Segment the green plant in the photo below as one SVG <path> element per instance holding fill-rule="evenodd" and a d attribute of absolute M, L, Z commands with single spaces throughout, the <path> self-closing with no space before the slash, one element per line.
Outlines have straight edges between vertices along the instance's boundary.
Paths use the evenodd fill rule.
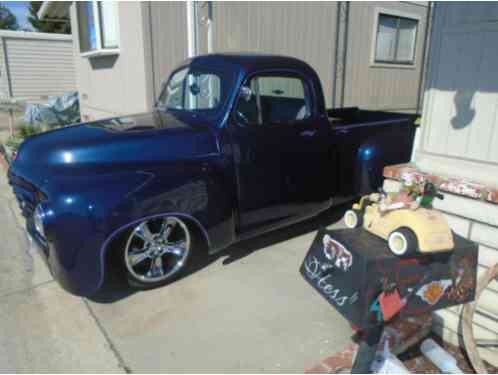
<path fill-rule="evenodd" d="M 21 122 L 16 125 L 16 132 L 7 139 L 6 144 L 9 148 L 16 149 L 23 140 L 35 134 L 45 131 L 47 127 L 45 126 L 36 127 L 32 125 L 22 122 Z"/>

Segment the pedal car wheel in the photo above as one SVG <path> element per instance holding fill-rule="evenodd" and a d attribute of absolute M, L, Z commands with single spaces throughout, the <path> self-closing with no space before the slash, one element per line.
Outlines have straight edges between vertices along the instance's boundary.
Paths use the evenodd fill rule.
<path fill-rule="evenodd" d="M 363 216 L 361 210 L 352 209 L 347 211 L 346 212 L 344 216 L 344 222 L 346 226 L 347 227 L 353 229 L 361 226 L 363 221 Z"/>
<path fill-rule="evenodd" d="M 407 228 L 401 228 L 392 232 L 389 236 L 388 240 L 388 244 L 390 249 L 394 254 L 399 256 L 408 255 L 412 254 L 416 252 L 418 247 L 418 242 L 415 233 L 411 230 Z"/>

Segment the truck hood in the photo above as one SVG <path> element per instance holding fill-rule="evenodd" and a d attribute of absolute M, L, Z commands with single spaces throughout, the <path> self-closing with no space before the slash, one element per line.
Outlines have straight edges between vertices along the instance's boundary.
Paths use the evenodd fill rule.
<path fill-rule="evenodd" d="M 79 174 L 104 173 L 114 168 L 146 168 L 147 165 L 175 161 L 196 160 L 218 154 L 214 132 L 207 126 L 189 124 L 170 113 L 156 111 L 149 113 L 111 118 L 88 123 L 79 124 L 51 131 L 28 138 L 20 147 L 17 156 L 11 166 L 14 173 L 35 183 L 41 183 L 55 174 Z"/>

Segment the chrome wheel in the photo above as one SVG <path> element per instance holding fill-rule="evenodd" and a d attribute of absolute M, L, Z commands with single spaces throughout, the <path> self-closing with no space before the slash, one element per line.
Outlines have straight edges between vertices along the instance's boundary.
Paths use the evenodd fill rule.
<path fill-rule="evenodd" d="M 189 230 L 184 222 L 176 217 L 164 217 L 145 221 L 136 226 L 131 232 L 126 243 L 124 258 L 126 267 L 130 275 L 138 281 L 147 284 L 159 283 L 170 278 L 179 272 L 184 266 L 189 255 L 191 242 Z"/>

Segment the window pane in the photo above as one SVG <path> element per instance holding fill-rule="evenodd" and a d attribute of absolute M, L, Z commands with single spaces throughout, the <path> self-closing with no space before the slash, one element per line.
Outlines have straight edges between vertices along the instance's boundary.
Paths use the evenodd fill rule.
<path fill-rule="evenodd" d="M 102 40 L 102 44 L 103 48 L 116 48 L 119 46 L 118 35 L 118 24 L 117 9 L 116 2 L 112 1 L 105 1 L 103 2 L 99 2 L 100 15 Z"/>
<path fill-rule="evenodd" d="M 186 99 L 186 108 L 192 110 L 212 109 L 218 106 L 220 99 L 220 78 L 216 75 L 208 73 L 206 74 L 196 74 L 189 73 L 187 80 L 188 87 Z"/>
<path fill-rule="evenodd" d="M 258 77 L 259 91 L 260 95 L 267 96 L 272 96 L 292 98 L 297 98 L 304 99 L 304 89 L 303 84 L 301 80 L 297 78 L 285 77 Z"/>
<path fill-rule="evenodd" d="M 396 39 L 396 34 L 398 21 L 397 17 L 387 16 L 388 15 L 379 14 L 378 27 L 377 34 L 376 49 L 375 60 L 384 61 L 393 61 L 395 57 Z"/>
<path fill-rule="evenodd" d="M 214 109 L 218 107 L 222 99 L 221 94 L 222 94 L 221 79 L 219 75 L 206 70 L 189 70 L 189 68 L 185 68 L 173 74 L 159 99 L 159 105 L 163 105 L 168 109 L 195 111 L 196 110 L 205 110 Z"/>
<path fill-rule="evenodd" d="M 415 44 L 418 21 L 410 19 L 401 18 L 399 23 L 398 46 L 396 60 L 401 61 L 405 61 L 412 62 L 414 57 Z"/>
<path fill-rule="evenodd" d="M 309 103 L 305 94 L 304 83 L 300 78 L 294 77 L 263 76 L 252 79 L 251 83 L 251 90 L 255 92 L 260 103 L 261 113 L 261 118 L 264 123 L 287 123 L 306 119 L 311 114 Z"/>
<path fill-rule="evenodd" d="M 167 108 L 174 109 L 183 109 L 184 81 L 188 71 L 188 69 L 182 69 L 173 75 L 170 80 L 162 96 L 165 95 L 164 103 Z"/>
<path fill-rule="evenodd" d="M 83 2 L 77 2 L 78 7 L 77 9 L 79 29 L 80 51 L 85 52 L 97 49 L 96 33 L 95 24 L 95 20 L 93 12 L 93 5 L 91 1 L 87 1 Z"/>

